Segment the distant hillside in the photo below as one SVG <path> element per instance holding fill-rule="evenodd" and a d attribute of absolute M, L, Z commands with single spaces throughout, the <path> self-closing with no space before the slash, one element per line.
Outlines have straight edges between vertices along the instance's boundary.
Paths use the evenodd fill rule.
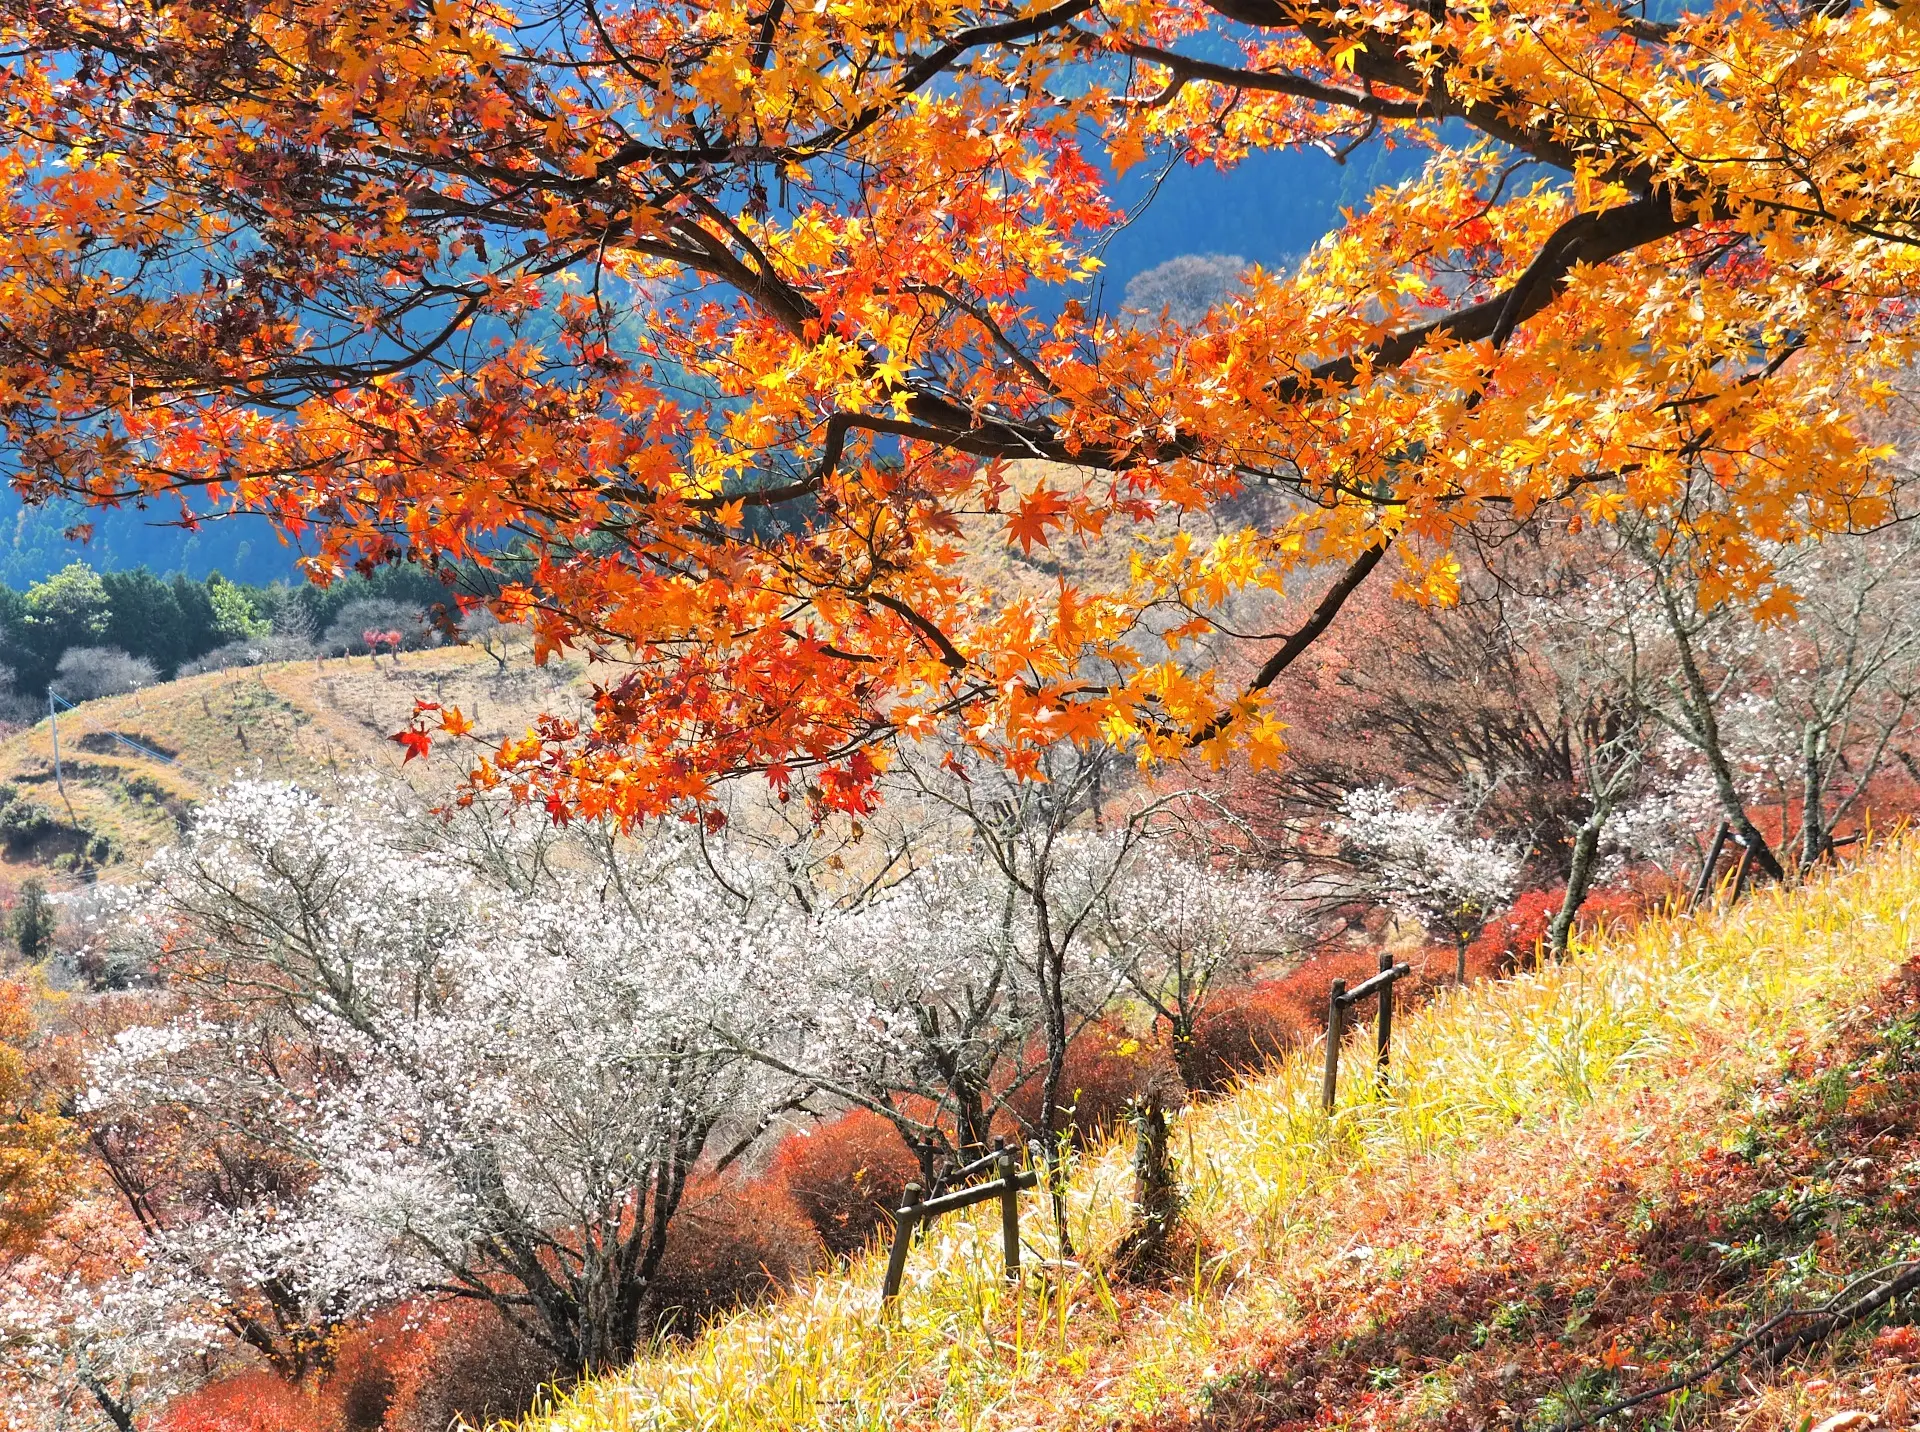
<path fill-rule="evenodd" d="M 1340 221 L 1343 208 L 1363 209 L 1373 191 L 1414 176 L 1425 156 L 1425 151 L 1372 146 L 1342 165 L 1317 149 L 1253 155 L 1229 175 L 1208 167 L 1147 162 L 1130 171 L 1115 188 L 1115 197 L 1136 216 L 1098 246 L 1106 265 L 1101 286 L 1104 307 L 1113 309 L 1131 277 L 1175 257 L 1193 253 L 1230 253 L 1269 267 L 1297 259 Z"/>
<path fill-rule="evenodd" d="M 172 839 L 192 805 L 238 771 L 319 780 L 369 769 L 399 777 L 429 800 L 451 789 L 461 771 L 457 749 L 403 765 L 401 748 L 389 740 L 422 696 L 455 703 L 474 718 L 479 734 L 495 739 L 522 728 L 539 712 L 578 709 L 577 667 L 562 662 L 534 668 L 523 644 L 501 664 L 478 647 L 459 646 L 382 656 L 297 661 L 217 671 L 82 704 L 57 718 L 64 796 L 54 774 L 54 726 L 47 719 L 0 741 L 0 879 L 16 880 L 34 869 L 78 876 L 96 870 L 110 880 L 134 873 L 143 858 Z"/>

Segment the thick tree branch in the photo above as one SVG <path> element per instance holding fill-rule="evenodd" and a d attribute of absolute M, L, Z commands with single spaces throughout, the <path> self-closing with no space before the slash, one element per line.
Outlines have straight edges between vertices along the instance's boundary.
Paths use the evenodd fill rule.
<path fill-rule="evenodd" d="M 1517 326 L 1547 307 L 1562 291 L 1575 266 L 1597 264 L 1696 226 L 1694 216 L 1676 217 L 1668 200 L 1651 196 L 1615 208 L 1574 215 L 1555 231 L 1514 285 L 1486 299 L 1406 329 L 1366 349 L 1315 365 L 1303 375 L 1280 380 L 1273 389 L 1282 400 L 1293 400 L 1357 382 L 1363 372 L 1402 366 L 1426 345 L 1444 335 L 1453 342 L 1470 343 L 1489 338 L 1502 345 Z"/>
<path fill-rule="evenodd" d="M 1245 690 L 1247 695 L 1265 690 L 1328 628 L 1346 602 L 1376 568 L 1392 544 L 1392 536 L 1383 536 L 1378 542 L 1361 553 L 1327 592 L 1303 625 L 1294 631 L 1262 666 Z M 1231 709 L 1221 711 L 1187 737 L 1188 746 L 1197 746 L 1219 735 L 1237 718 Z"/>
<path fill-rule="evenodd" d="M 1196 80 L 1229 88 L 1276 93 L 1357 111 L 1377 118 L 1411 120 L 1431 117 L 1436 113 L 1430 103 L 1422 100 L 1390 100 L 1367 92 L 1344 89 L 1290 73 L 1246 70 L 1187 56 L 1134 41 L 1125 41 L 1118 46 L 1119 52 L 1164 67 L 1174 75 L 1167 98 L 1183 84 Z"/>

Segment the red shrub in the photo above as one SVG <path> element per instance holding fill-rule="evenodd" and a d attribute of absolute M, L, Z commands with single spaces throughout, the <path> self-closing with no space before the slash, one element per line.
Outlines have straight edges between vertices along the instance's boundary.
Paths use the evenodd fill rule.
<path fill-rule="evenodd" d="M 1565 896 L 1564 886 L 1523 892 L 1506 913 L 1490 921 L 1469 948 L 1469 977 L 1478 969 L 1502 975 L 1534 963 L 1545 946 L 1549 924 L 1558 913 Z M 1644 910 L 1647 900 L 1634 889 L 1612 886 L 1592 890 L 1581 906 L 1576 927 L 1586 932 L 1601 926 L 1634 922 Z"/>
<path fill-rule="evenodd" d="M 207 1385 L 169 1405 L 158 1424 L 158 1432 L 333 1432 L 342 1426 L 337 1408 L 328 1400 L 293 1384 L 273 1372 L 261 1369 L 238 1373 Z"/>
<path fill-rule="evenodd" d="M 1196 1093 L 1221 1093 L 1245 1075 L 1258 1073 L 1292 1048 L 1312 1038 L 1316 1028 L 1291 980 L 1277 980 L 1214 990 L 1195 1025 L 1193 1059 Z M 1324 984 L 1319 999 L 1325 1004 Z"/>
<path fill-rule="evenodd" d="M 321 1390 L 339 1410 L 343 1432 L 381 1432 L 389 1413 L 407 1389 L 421 1382 L 441 1315 L 417 1304 L 407 1304 L 385 1312 L 343 1335 L 337 1342 Z"/>
<path fill-rule="evenodd" d="M 381 1432 L 443 1432 L 457 1420 L 475 1427 L 525 1415 L 545 1388 L 563 1382 L 567 1370 L 556 1368 L 550 1355 L 512 1326 L 489 1305 L 465 1302 L 437 1309 L 425 1324 L 419 1355 L 400 1364 L 405 1369 L 385 1416 Z"/>
<path fill-rule="evenodd" d="M 861 1249 L 876 1229 L 890 1222 L 889 1211 L 899 1206 L 907 1183 L 919 1179 L 919 1167 L 891 1122 L 867 1110 L 855 1110 L 806 1130 L 789 1135 L 774 1154 L 770 1172 L 831 1253 L 843 1257 Z"/>
<path fill-rule="evenodd" d="M 1331 981 L 1342 978 L 1352 988 L 1380 971 L 1378 951 L 1352 950 L 1318 955 L 1280 977 L 1214 991 L 1195 1028 L 1199 1092 L 1220 1093 L 1242 1076 L 1260 1071 L 1291 1049 L 1324 1036 Z M 1454 948 L 1437 946 L 1407 957 L 1411 975 L 1396 985 L 1396 1003 L 1403 1007 L 1414 1005 L 1454 982 L 1457 958 Z M 1469 950 L 1469 979 L 1480 978 L 1492 973 L 1488 964 Z M 1360 1017 L 1372 1019 L 1371 1000 Z"/>
<path fill-rule="evenodd" d="M 1298 1010 L 1310 1029 L 1309 1038 L 1318 1037 L 1325 1029 L 1328 994 L 1332 979 L 1344 979 L 1350 988 L 1379 972 L 1379 952 L 1372 950 L 1344 950 L 1326 953 L 1308 960 L 1279 978 L 1264 982 L 1257 987 L 1273 991 L 1267 998 L 1279 1003 L 1289 1003 Z M 1423 958 L 1414 958 L 1412 979 L 1415 986 L 1422 986 L 1439 974 L 1438 965 L 1430 972 Z M 1403 998 L 1409 993 L 1409 985 L 1403 981 L 1396 993 Z M 1446 972 L 1451 974 L 1452 962 L 1449 954 Z"/>
<path fill-rule="evenodd" d="M 1083 1145 L 1120 1128 L 1131 1106 L 1167 1068 L 1150 1040 L 1142 1040 L 1118 1024 L 1100 1021 L 1088 1025 L 1070 1042 L 1063 1065 L 1058 1097 L 1065 1114 L 1065 1125 L 1076 1144 Z M 1043 1091 L 1042 1073 L 1037 1070 L 1006 1096 L 1006 1108 L 1020 1125 L 1017 1136 L 1027 1135 L 1039 1127 Z"/>
<path fill-rule="evenodd" d="M 1645 891 L 1616 886 L 1593 891 L 1583 904 L 1577 923 L 1580 929 L 1633 925 L 1656 901 Z"/>
<path fill-rule="evenodd" d="M 805 1213 L 778 1178 L 751 1183 L 722 1178 L 700 1180 L 690 1185 L 670 1227 L 667 1248 L 654 1284 L 655 1306 L 665 1325 L 682 1332 L 694 1332 L 705 1321 L 790 1285 L 823 1262 L 823 1241 Z"/>
<path fill-rule="evenodd" d="M 1468 948 L 1470 973 L 1477 966 L 1511 970 L 1525 967 L 1536 962 L 1544 946 L 1549 925 L 1560 909 L 1566 894 L 1563 887 L 1524 891 L 1506 912 L 1489 920 Z"/>

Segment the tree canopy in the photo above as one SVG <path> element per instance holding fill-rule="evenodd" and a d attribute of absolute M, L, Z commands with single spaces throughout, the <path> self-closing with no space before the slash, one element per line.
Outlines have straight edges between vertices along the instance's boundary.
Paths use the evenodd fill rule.
<path fill-rule="evenodd" d="M 557 810 L 644 817 L 746 769 L 806 780 L 823 805 L 860 809 L 887 738 L 948 722 L 1018 771 L 1058 739 L 1272 757 L 1285 739 L 1262 694 L 1370 577 L 1420 600 L 1448 600 L 1465 527 L 1563 505 L 1582 523 L 1634 512 L 1687 539 L 1703 601 L 1791 609 L 1762 544 L 1886 520 L 1890 506 L 1861 424 L 1910 355 L 1920 233 L 1920 8 L 1727 0 L 1662 21 L 1617 4 L 1066 0 L 433 3 L 416 0 L 5 0 L 6 211 L 0 230 L 0 407 L 22 490 L 113 503 L 195 492 L 317 537 L 316 576 L 403 557 L 491 568 L 480 595 L 553 646 L 587 642 L 626 663 L 586 723 L 548 722 L 480 766 Z M 1378 194 L 1288 272 L 1256 270 L 1195 326 L 1103 311 L 1092 290 L 1101 236 L 1123 220 L 1111 177 L 1152 157 L 1232 168 L 1258 150 L 1403 145 L 1425 157 L 1416 178 Z M 969 519 L 1024 549 L 1215 505 L 1253 485 L 1286 498 L 1210 545 L 1159 525 L 1122 580 L 1060 583 L 1046 602 L 985 592 L 957 567 Z M 1283 595 L 1299 614 L 1273 631 L 1217 631 L 1222 603 L 1247 590 Z M 1183 662 L 1166 639 L 1243 638 L 1245 662 Z"/>

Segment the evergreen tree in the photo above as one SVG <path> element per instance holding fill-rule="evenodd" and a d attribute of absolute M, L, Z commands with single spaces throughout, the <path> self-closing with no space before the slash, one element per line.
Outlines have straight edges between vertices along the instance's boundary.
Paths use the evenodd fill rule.
<path fill-rule="evenodd" d="M 25 882 L 9 920 L 9 931 L 20 956 L 30 963 L 37 963 L 51 954 L 57 923 L 57 914 L 43 881 L 34 876 Z"/>

